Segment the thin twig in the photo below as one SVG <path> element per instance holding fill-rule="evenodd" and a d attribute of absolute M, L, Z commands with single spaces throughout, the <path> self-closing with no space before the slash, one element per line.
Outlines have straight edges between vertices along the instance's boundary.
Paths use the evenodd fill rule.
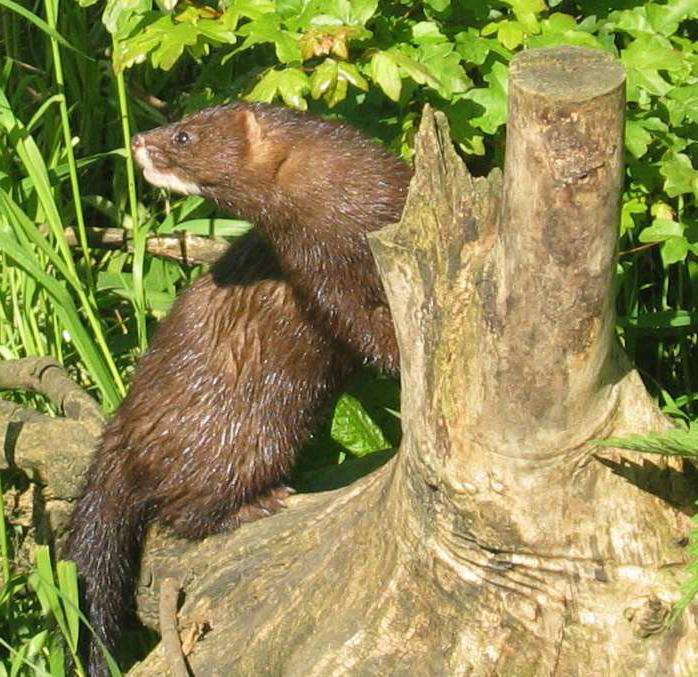
<path fill-rule="evenodd" d="M 229 246 L 227 242 L 182 232 L 168 236 L 149 236 L 146 241 L 146 250 L 149 254 L 175 260 L 189 264 L 214 264 L 225 252 Z M 116 249 L 126 251 L 133 251 L 133 246 L 129 231 L 119 228 L 87 228 L 86 232 L 89 246 L 100 249 Z M 65 229 L 66 241 L 70 247 L 76 247 L 78 242 L 75 231 L 71 226 Z"/>
<path fill-rule="evenodd" d="M 165 578 L 162 582 L 160 589 L 159 610 L 159 620 L 162 646 L 167 664 L 173 677 L 191 677 L 183 655 L 177 625 L 177 603 L 180 590 L 174 578 Z"/>

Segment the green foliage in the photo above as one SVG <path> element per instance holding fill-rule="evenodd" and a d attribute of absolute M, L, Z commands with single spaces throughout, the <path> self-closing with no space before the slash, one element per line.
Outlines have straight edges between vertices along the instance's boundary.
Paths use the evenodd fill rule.
<path fill-rule="evenodd" d="M 48 675 L 62 677 L 71 674 L 81 677 L 85 674 L 77 654 L 80 621 L 86 620 L 78 608 L 78 586 L 76 569 L 73 562 L 59 561 L 54 568 L 47 545 L 36 547 L 34 567 L 26 571 L 12 564 L 12 539 L 4 514 L 0 513 L 0 677 L 13 677 L 17 675 Z M 107 656 L 111 674 L 116 677 L 121 674 L 111 657 Z M 2 484 L 0 480 L 0 505 L 3 505 Z M 67 670 L 67 655 L 73 670 Z"/>
<path fill-rule="evenodd" d="M 622 438 L 612 438 L 596 441 L 597 445 L 627 449 L 652 454 L 678 456 L 698 462 L 698 423 L 693 422 L 686 427 L 648 435 L 632 435 Z M 688 538 L 688 550 L 689 563 L 686 569 L 690 577 L 682 584 L 682 595 L 680 599 L 674 606 L 667 622 L 668 625 L 672 625 L 685 609 L 698 595 L 698 510 L 692 518 L 693 526 Z M 698 498 L 695 505 L 698 509 Z"/>

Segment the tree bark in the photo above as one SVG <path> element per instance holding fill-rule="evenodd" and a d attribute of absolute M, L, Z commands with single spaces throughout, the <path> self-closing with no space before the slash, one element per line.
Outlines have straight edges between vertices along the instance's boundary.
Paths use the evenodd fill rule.
<path fill-rule="evenodd" d="M 667 428 L 667 424 L 624 357 L 615 339 L 613 281 L 622 172 L 623 71 L 607 54 L 575 48 L 525 51 L 513 60 L 510 73 L 507 148 L 504 178 L 496 170 L 488 179 L 473 179 L 452 149 L 444 116 L 425 109 L 417 143 L 416 170 L 402 222 L 370 237 L 390 301 L 401 350 L 403 442 L 398 457 L 371 475 L 337 492 L 293 497 L 286 512 L 200 544 L 156 547 L 144 564 L 144 580 L 178 573 L 187 593 L 181 621 L 208 622 L 212 628 L 188 658 L 195 675 L 459 674 L 620 675 L 690 674 L 698 655 L 697 609 L 694 603 L 670 630 L 663 625 L 682 581 L 689 498 L 684 475 L 665 464 L 659 466 L 618 450 L 598 452 L 593 439 Z M 154 675 L 163 671 L 164 660 L 157 650 L 132 674 Z M 141 595 L 142 608 L 154 607 L 151 594 Z"/>

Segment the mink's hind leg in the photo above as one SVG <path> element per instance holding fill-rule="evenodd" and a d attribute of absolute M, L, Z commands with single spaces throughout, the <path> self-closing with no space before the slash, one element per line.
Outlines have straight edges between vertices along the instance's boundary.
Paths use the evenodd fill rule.
<path fill-rule="evenodd" d="M 196 515 L 182 515 L 181 518 L 171 523 L 170 527 L 177 536 L 191 540 L 199 539 L 222 532 L 234 530 L 242 524 L 254 521 L 270 516 L 286 507 L 285 499 L 295 491 L 286 485 L 281 485 L 241 506 L 230 510 L 228 514 L 222 514 L 220 510 L 214 515 L 203 516 L 199 511 Z"/>

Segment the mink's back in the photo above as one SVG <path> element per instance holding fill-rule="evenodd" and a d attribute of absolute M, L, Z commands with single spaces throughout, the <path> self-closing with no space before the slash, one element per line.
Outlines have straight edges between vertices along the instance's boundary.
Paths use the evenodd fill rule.
<path fill-rule="evenodd" d="M 160 324 L 150 348 L 140 361 L 129 393 L 104 432 L 102 447 L 89 481 L 103 485 L 103 490 L 129 494 L 120 499 L 149 503 L 162 521 L 184 537 L 195 538 L 230 526 L 225 519 L 247 501 L 280 484 L 293 464 L 293 452 L 308 438 L 329 395 L 337 390 L 354 363 L 325 333 L 308 322 L 268 245 L 257 235 L 251 232 L 229 250 L 209 274 L 203 276 L 179 297 L 169 315 Z"/>

